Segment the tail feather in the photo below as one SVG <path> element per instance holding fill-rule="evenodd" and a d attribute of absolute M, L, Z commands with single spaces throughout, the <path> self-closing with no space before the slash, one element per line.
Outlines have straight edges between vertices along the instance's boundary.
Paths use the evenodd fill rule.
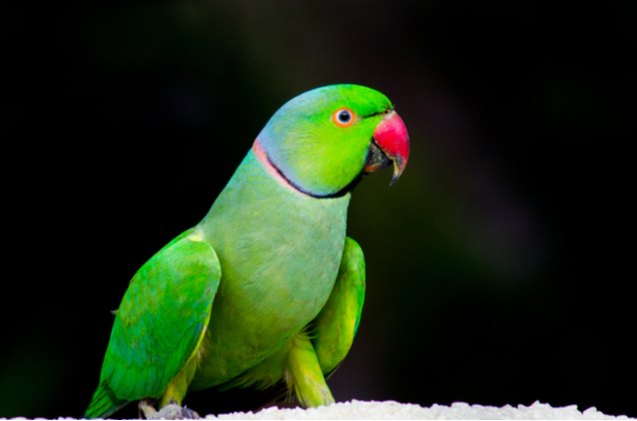
<path fill-rule="evenodd" d="M 92 398 L 88 408 L 83 416 L 88 419 L 106 418 L 126 405 L 128 401 L 117 399 L 106 385 L 99 385 Z"/>

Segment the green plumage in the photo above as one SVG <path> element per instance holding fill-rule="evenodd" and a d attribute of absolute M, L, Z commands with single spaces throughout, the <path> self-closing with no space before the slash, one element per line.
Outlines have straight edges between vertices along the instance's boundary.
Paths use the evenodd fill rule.
<path fill-rule="evenodd" d="M 137 272 L 128 289 L 117 312 L 110 340 L 105 357 L 99 386 L 85 415 L 89 418 L 104 417 L 119 409 L 129 401 L 150 397 L 158 398 L 162 396 L 168 384 L 183 367 L 197 345 L 207 325 L 213 301 L 221 276 L 219 262 L 210 244 L 204 241 L 194 228 L 174 239 L 154 256 Z"/>
<path fill-rule="evenodd" d="M 350 191 L 342 190 L 363 173 L 374 131 L 392 105 L 384 96 L 371 89 L 353 85 L 337 85 L 310 91 L 287 103 L 274 115 L 204 219 L 197 226 L 183 233 L 152 257 L 135 275 L 117 311 L 98 386 L 86 414 L 87 418 L 106 417 L 131 401 L 149 398 L 158 399 L 160 407 L 172 402 L 180 403 L 188 390 L 240 387 L 265 388 L 283 380 L 306 407 L 334 402 L 324 377 L 333 371 L 347 354 L 360 321 L 365 287 L 364 259 L 360 247 L 345 235 Z M 340 107 L 347 107 L 358 121 L 345 128 L 330 117 Z"/>

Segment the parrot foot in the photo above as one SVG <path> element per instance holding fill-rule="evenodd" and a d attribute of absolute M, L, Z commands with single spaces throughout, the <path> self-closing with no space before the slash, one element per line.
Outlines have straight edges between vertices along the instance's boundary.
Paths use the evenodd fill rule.
<path fill-rule="evenodd" d="M 184 406 L 184 407 L 174 403 L 169 404 L 157 411 L 153 405 L 151 400 L 146 399 L 139 402 L 138 408 L 145 419 L 152 420 L 171 420 L 194 419 L 201 419 L 200 415 L 196 412 Z"/>

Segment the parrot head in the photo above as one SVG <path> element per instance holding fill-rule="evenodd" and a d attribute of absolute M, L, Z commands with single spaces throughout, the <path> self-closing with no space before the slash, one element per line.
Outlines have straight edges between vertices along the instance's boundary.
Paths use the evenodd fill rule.
<path fill-rule="evenodd" d="M 266 156 L 269 163 L 294 188 L 315 197 L 334 197 L 349 191 L 362 176 L 393 164 L 392 184 L 400 177 L 406 166 L 409 154 L 409 142 L 407 130 L 402 120 L 387 97 L 375 90 L 363 86 L 346 84 L 326 86 L 308 91 L 290 100 L 275 113 L 258 136 L 255 145 Z"/>

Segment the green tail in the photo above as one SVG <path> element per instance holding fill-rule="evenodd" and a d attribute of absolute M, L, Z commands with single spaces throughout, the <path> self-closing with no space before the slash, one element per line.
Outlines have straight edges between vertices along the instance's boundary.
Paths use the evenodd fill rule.
<path fill-rule="evenodd" d="M 112 414 L 126 405 L 129 401 L 120 400 L 114 397 L 111 391 L 106 388 L 102 385 L 100 385 L 95 392 L 92 398 L 88 408 L 83 416 L 88 419 L 105 418 Z"/>

